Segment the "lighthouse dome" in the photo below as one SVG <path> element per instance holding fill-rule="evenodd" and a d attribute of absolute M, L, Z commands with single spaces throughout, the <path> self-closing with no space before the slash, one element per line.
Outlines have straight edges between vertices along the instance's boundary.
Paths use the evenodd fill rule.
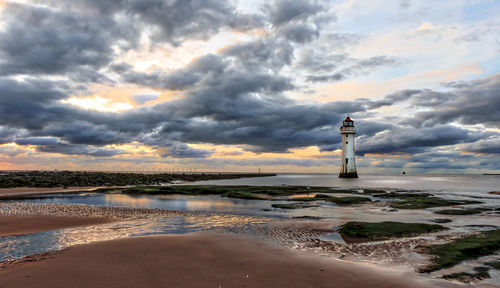
<path fill-rule="evenodd" d="M 343 122 L 343 127 L 352 127 L 354 126 L 353 121 L 348 115 L 345 120 Z"/>

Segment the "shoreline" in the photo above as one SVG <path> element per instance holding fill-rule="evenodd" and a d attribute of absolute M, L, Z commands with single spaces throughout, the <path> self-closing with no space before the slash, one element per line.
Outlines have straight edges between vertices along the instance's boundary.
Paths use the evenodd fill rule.
<path fill-rule="evenodd" d="M 117 172 L 92 172 L 70 171 L 46 171 L 0 172 L 0 188 L 28 187 L 51 188 L 55 186 L 72 187 L 87 187 L 91 186 L 100 187 L 133 186 L 141 186 L 156 185 L 181 181 L 194 182 L 198 181 L 219 180 L 276 176 L 276 174 L 270 173 L 216 173 L 212 174 L 200 173 L 173 173 L 161 172 L 152 174 L 125 172 L 121 173 Z"/>
<path fill-rule="evenodd" d="M 0 200 L 8 200 L 8 198 L 13 197 L 33 196 L 46 194 L 63 193 L 89 192 L 103 187 L 78 187 L 74 186 L 65 188 L 61 186 L 61 187 L 42 188 L 32 187 L 27 187 L 5 188 L 0 188 Z"/>
<path fill-rule="evenodd" d="M 49 287 L 166 287 L 331 287 L 332 283 L 337 287 L 436 287 L 429 282 L 408 273 L 377 269 L 360 264 L 307 254 L 299 251 L 275 247 L 263 241 L 252 240 L 240 236 L 203 232 L 175 235 L 149 236 L 106 241 L 76 246 L 54 253 L 40 255 L 19 261 L 0 270 L 0 287 L 30 287 L 43 285 Z M 447 287 L 457 287 L 451 284 Z"/>

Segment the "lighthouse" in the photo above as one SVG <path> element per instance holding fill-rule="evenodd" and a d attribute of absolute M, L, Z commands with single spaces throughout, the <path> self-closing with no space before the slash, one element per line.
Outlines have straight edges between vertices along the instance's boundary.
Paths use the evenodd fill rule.
<path fill-rule="evenodd" d="M 340 170 L 339 177 L 344 178 L 358 178 L 356 167 L 355 158 L 354 136 L 356 133 L 354 123 L 349 116 L 343 121 L 343 125 L 340 128 L 340 132 L 342 136 L 342 149 L 341 166 Z"/>

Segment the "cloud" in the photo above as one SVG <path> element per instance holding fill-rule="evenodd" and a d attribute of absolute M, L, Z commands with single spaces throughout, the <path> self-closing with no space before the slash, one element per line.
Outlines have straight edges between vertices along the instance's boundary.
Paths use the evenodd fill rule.
<path fill-rule="evenodd" d="M 194 0 L 172 1 L 166 1 L 149 0 L 145 1 L 124 1 L 124 9 L 129 13 L 133 14 L 144 23 L 152 27 L 152 37 L 154 41 L 165 41 L 178 46 L 184 39 L 208 39 L 210 35 L 214 35 L 222 28 L 226 27 L 243 30 L 260 26 L 262 21 L 260 17 L 253 15 L 247 15 L 238 13 L 228 1 L 212 0 L 198 1 Z"/>
<path fill-rule="evenodd" d="M 163 146 L 168 148 L 166 149 L 160 149 L 162 157 L 183 158 L 206 158 L 210 156 L 213 152 L 208 150 L 194 148 L 189 146 L 184 143 L 178 143 L 169 143 Z"/>
<path fill-rule="evenodd" d="M 435 125 L 435 123 L 444 123 L 457 122 L 463 124 L 467 124 L 471 125 L 480 124 L 490 127 L 500 128 L 500 113 L 498 113 L 498 107 L 500 107 L 500 96 L 500 75 L 497 74 L 484 78 L 464 83 L 448 95 L 441 93 L 442 98 L 447 100 L 446 105 L 442 105 L 437 109 L 431 112 L 421 112 L 416 114 L 416 118 L 424 125 Z M 425 107 L 432 106 L 427 102 L 418 100 L 417 104 Z"/>
<path fill-rule="evenodd" d="M 280 29 L 279 33 L 289 40 L 299 43 L 305 43 L 311 41 L 319 36 L 319 30 L 314 26 L 309 24 L 305 24 L 301 23 L 302 24 L 289 24 Z"/>
<path fill-rule="evenodd" d="M 482 138 L 481 133 L 477 133 L 451 125 L 441 125 L 430 128 L 410 129 L 399 127 L 394 127 L 391 129 L 380 132 L 371 137 L 359 137 L 357 141 L 357 149 L 356 153 L 360 155 L 364 155 L 368 153 L 417 153 L 426 151 L 430 148 L 435 147 L 440 147 L 462 143 L 466 143 L 476 141 Z"/>
<path fill-rule="evenodd" d="M 300 68 L 304 69 L 308 72 L 327 72 L 332 71 L 340 65 L 346 62 L 350 58 L 345 54 L 334 54 L 326 52 L 322 50 L 312 49 L 308 49 L 302 51 L 296 64 Z"/>
<path fill-rule="evenodd" d="M 396 58 L 383 55 L 379 56 L 376 56 L 365 59 L 350 59 L 350 61 L 355 63 L 351 65 L 338 70 L 336 72 L 329 74 L 313 75 L 309 75 L 305 78 L 309 81 L 314 82 L 319 82 L 332 81 L 336 82 L 344 80 L 350 77 L 369 73 L 376 69 L 380 67 L 386 66 L 390 66 L 398 64 L 398 60 Z"/>
<path fill-rule="evenodd" d="M 167 73 L 161 71 L 149 73 L 136 72 L 128 69 L 122 65 L 120 67 L 124 81 L 154 88 L 173 90 L 182 90 L 191 87 L 199 82 L 203 79 L 209 77 L 213 74 L 219 74 L 223 73 L 227 65 L 220 57 L 212 54 L 208 54 L 193 61 L 187 67 Z"/>
<path fill-rule="evenodd" d="M 20 133 L 21 135 L 21 131 L 14 129 L 1 126 L 0 127 L 0 144 L 9 143 L 13 141 Z"/>
<path fill-rule="evenodd" d="M 223 29 L 245 30 L 263 26 L 263 17 L 257 14 L 247 14 L 239 12 L 230 1 L 222 0 L 206 0 L 202 1 L 192 0 L 175 1 L 161 0 L 116 0 L 112 1 L 84 0 L 69 4 L 67 1 L 59 0 L 48 1 L 52 7 L 58 7 L 62 10 L 82 12 L 100 19 L 112 19 L 115 25 L 129 30 L 133 34 L 140 36 L 141 32 L 147 31 L 147 36 L 155 43 L 165 42 L 176 46 L 182 44 L 185 40 L 192 39 L 206 40 Z"/>
<path fill-rule="evenodd" d="M 398 91 L 387 96 L 380 100 L 374 101 L 368 106 L 373 109 L 384 106 L 388 106 L 400 103 L 410 104 L 414 106 L 428 109 L 429 110 L 416 113 L 414 119 L 409 119 L 404 123 L 416 126 L 423 126 L 430 127 L 455 122 L 466 125 L 474 125 L 479 124 L 489 127 L 500 128 L 500 114 L 497 109 L 500 105 L 500 75 L 496 74 L 475 80 L 466 82 L 457 82 L 445 83 L 444 86 L 453 90 L 447 91 L 435 91 L 427 89 L 417 90 L 406 90 Z"/>
<path fill-rule="evenodd" d="M 318 13 L 323 9 L 324 9 L 322 5 L 320 5 L 318 1 L 300 0 L 301 1 L 287 0 L 277 0 L 272 4 L 268 5 L 266 10 L 269 11 L 271 22 L 274 26 L 279 26 L 290 22 L 296 20 L 305 20 L 310 17 Z"/>
<path fill-rule="evenodd" d="M 461 150 L 467 152 L 471 152 L 485 154 L 500 154 L 500 136 L 498 135 L 497 135 L 491 139 L 482 139 L 474 143 L 471 143 L 463 146 Z"/>
<path fill-rule="evenodd" d="M 31 137 L 29 138 L 18 139 L 14 142 L 19 145 L 31 145 L 36 146 L 36 151 L 40 152 L 55 153 L 65 154 L 72 155 L 82 155 L 94 157 L 107 157 L 125 154 L 129 153 L 120 149 L 111 149 L 94 147 L 86 145 L 79 145 L 64 143 L 60 141 L 56 138 L 50 137 Z"/>
<path fill-rule="evenodd" d="M 45 126 L 42 130 L 31 133 L 34 135 L 49 135 L 74 144 L 103 145 L 125 143 L 129 142 L 133 134 L 125 132 L 121 132 L 116 130 L 110 130 L 108 126 L 95 124 L 94 123 L 79 121 L 72 121 L 71 123 L 65 124 L 60 123 Z"/>
<path fill-rule="evenodd" d="M 137 95 L 132 95 L 131 97 L 137 105 L 143 105 L 147 102 L 149 101 L 158 99 L 159 94 L 135 94 Z"/>
<path fill-rule="evenodd" d="M 16 80 L 0 78 L 0 125 L 5 125 L 14 128 L 39 129 L 47 122 L 55 121 L 59 121 L 58 108 L 50 105 L 56 101 L 67 97 L 66 91 L 67 87 L 61 82 L 34 79 Z M 61 113 L 65 114 L 63 108 Z"/>
<path fill-rule="evenodd" d="M 271 37 L 234 45 L 233 45 L 225 49 L 223 55 L 239 61 L 236 64 L 246 70 L 253 71 L 272 69 L 274 71 L 278 71 L 286 65 L 290 65 L 293 59 L 294 47 L 286 40 Z"/>
<path fill-rule="evenodd" d="M 91 78 L 97 79 L 103 77 L 96 70 L 108 64 L 113 58 L 113 45 L 118 39 L 127 40 L 129 35 L 124 31 L 119 29 L 109 18 L 97 17 L 86 17 L 72 12 L 53 9 L 47 7 L 14 3 L 8 3 L 2 13 L 4 17 L 3 24 L 5 28 L 0 33 L 0 75 L 27 74 L 40 74 L 77 73 L 78 78 L 84 74 Z"/>

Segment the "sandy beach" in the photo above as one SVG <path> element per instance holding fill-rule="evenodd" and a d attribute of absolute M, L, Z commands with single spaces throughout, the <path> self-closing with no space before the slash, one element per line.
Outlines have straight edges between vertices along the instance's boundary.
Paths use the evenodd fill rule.
<path fill-rule="evenodd" d="M 112 221 L 112 218 L 100 217 L 81 217 L 49 216 L 45 215 L 41 216 L 10 216 L 0 215 L 0 237 L 13 236 L 35 233 L 50 230 L 73 227 L 105 223 Z"/>
<path fill-rule="evenodd" d="M 78 246 L 43 257 L 38 261 L 21 261 L 7 266 L 0 273 L 0 286 L 4 288 L 11 287 L 374 287 L 434 287 L 429 284 L 421 282 L 409 275 L 378 270 L 351 263 L 324 257 L 307 255 L 296 251 L 273 247 L 264 242 L 246 239 L 240 237 L 210 233 L 195 233 L 184 235 L 153 236 L 123 239 Z"/>

